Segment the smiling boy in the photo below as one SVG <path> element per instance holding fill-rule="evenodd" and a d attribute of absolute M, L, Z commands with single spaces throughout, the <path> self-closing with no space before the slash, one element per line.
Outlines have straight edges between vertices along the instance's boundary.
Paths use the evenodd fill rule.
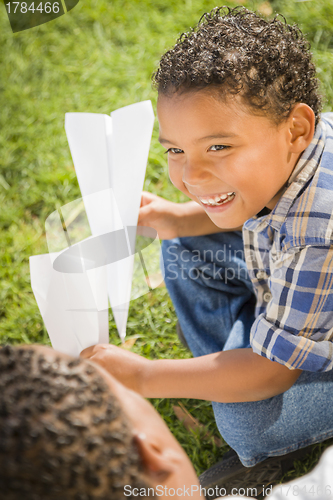
<path fill-rule="evenodd" d="M 218 228 L 236 228 L 266 207 L 273 210 L 301 152 L 307 147 L 313 135 L 314 127 L 314 115 L 307 105 L 303 104 L 296 105 L 289 120 L 278 127 L 264 116 L 256 116 L 249 113 L 238 95 L 229 97 L 227 104 L 219 100 L 218 91 L 200 91 L 202 92 L 181 94 L 173 97 L 160 96 L 158 104 L 158 116 L 160 128 L 160 142 L 168 149 L 169 175 L 174 185 L 202 207 Z"/>
<path fill-rule="evenodd" d="M 298 29 L 275 19 L 268 22 L 245 8 L 229 10 L 217 9 L 205 15 L 196 28 L 180 38 L 176 46 L 163 56 L 154 78 L 159 95 L 157 107 L 161 143 L 167 148 L 170 180 L 193 201 L 178 205 L 149 193 L 143 193 L 139 224 L 154 227 L 162 240 L 166 282 L 185 339 L 195 358 L 183 360 L 148 360 L 112 346 L 97 346 L 86 351 L 85 355 L 100 363 L 125 384 L 147 397 L 182 397 L 212 400 L 217 425 L 223 437 L 237 453 L 243 465 L 250 467 L 270 457 L 282 456 L 333 435 L 333 332 L 332 268 L 333 264 L 333 115 L 320 115 L 321 102 L 308 44 Z M 216 480 L 223 480 L 223 472 Z"/>

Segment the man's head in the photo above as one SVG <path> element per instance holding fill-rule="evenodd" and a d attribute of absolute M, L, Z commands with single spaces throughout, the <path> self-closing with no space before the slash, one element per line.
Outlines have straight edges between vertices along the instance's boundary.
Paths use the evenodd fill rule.
<path fill-rule="evenodd" d="M 185 478 L 193 484 L 197 484 L 195 474 L 188 459 L 159 416 L 147 401 L 120 384 L 102 368 L 85 360 L 72 358 L 42 346 L 16 347 L 7 346 L 0 349 L 0 490 L 6 500 L 102 500 L 113 500 L 136 497 L 139 491 L 149 492 L 149 496 L 153 497 L 156 484 L 175 484 L 183 479 L 178 475 L 184 474 Z"/>
<path fill-rule="evenodd" d="M 286 118 L 295 104 L 299 102 L 305 103 L 313 110 L 317 123 L 321 107 L 321 98 L 318 92 L 318 82 L 309 45 L 297 26 L 291 26 L 276 17 L 272 20 L 267 20 L 243 7 L 230 8 L 221 6 L 202 16 L 198 24 L 188 33 L 182 34 L 174 48 L 165 53 L 161 59 L 159 68 L 153 76 L 153 82 L 160 95 L 170 95 L 177 93 L 195 92 L 204 89 L 216 89 L 216 96 L 225 101 L 230 94 L 241 96 L 244 104 L 250 108 L 251 112 L 265 115 L 278 124 Z"/>
<path fill-rule="evenodd" d="M 159 69 L 153 76 L 158 92 L 157 112 L 160 128 L 160 142 L 167 148 L 170 179 L 177 188 L 199 204 L 219 228 L 237 228 L 266 207 L 273 209 L 279 199 L 294 168 L 302 153 L 311 142 L 320 109 L 320 99 L 317 88 L 318 84 L 308 45 L 298 29 L 276 20 L 268 22 L 245 8 L 226 11 L 216 9 L 204 16 L 198 27 L 188 34 L 182 36 L 176 46 L 162 57 Z"/>

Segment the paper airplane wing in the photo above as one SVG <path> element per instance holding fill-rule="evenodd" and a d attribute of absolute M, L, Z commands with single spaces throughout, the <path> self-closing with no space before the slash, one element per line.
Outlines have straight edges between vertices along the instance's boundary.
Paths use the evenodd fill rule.
<path fill-rule="evenodd" d="M 117 205 L 123 223 L 125 227 L 137 225 L 138 216 L 152 132 L 154 120 L 153 108 L 150 101 L 144 101 L 119 109 L 111 113 L 112 122 L 111 151 L 112 156 L 110 177 Z M 130 249 L 132 249 L 130 258 L 119 262 L 117 282 L 122 282 L 120 306 L 112 307 L 120 337 L 124 340 L 126 333 L 126 328 L 130 299 L 133 273 L 135 238 L 135 231 L 127 232 Z M 111 307 L 114 300 L 112 296 L 118 288 L 111 279 L 107 281 Z"/>
<path fill-rule="evenodd" d="M 53 347 L 61 352 L 77 357 L 84 348 L 100 343 L 108 343 L 108 312 L 104 298 L 106 294 L 106 284 L 105 273 L 101 273 L 101 269 L 94 269 L 88 273 L 68 274 L 56 271 L 53 266 L 53 260 L 60 254 L 45 254 L 30 257 L 30 264 L 31 286 Z"/>

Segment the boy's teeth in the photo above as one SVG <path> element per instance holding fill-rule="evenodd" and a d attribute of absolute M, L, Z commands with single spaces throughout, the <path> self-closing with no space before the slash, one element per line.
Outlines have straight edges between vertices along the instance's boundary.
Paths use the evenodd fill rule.
<path fill-rule="evenodd" d="M 230 192 L 228 193 L 214 196 L 214 198 L 203 198 L 199 197 L 202 203 L 208 205 L 220 205 L 227 201 L 230 201 L 235 194 L 234 192 Z"/>

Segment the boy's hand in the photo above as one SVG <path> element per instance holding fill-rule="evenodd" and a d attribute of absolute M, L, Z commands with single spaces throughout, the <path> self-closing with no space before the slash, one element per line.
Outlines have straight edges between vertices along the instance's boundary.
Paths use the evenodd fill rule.
<path fill-rule="evenodd" d="M 104 368 L 120 382 L 130 389 L 142 394 L 143 390 L 142 385 L 143 375 L 150 361 L 134 353 L 125 350 L 119 347 L 109 344 L 99 344 L 94 346 L 86 348 L 80 353 L 80 357 L 91 360 Z"/>
<path fill-rule="evenodd" d="M 144 191 L 142 194 L 138 223 L 139 226 L 146 226 L 154 228 L 157 232 L 160 239 L 171 239 L 179 236 L 178 231 L 179 218 L 182 210 L 182 204 L 175 203 L 164 199 L 154 194 Z"/>
<path fill-rule="evenodd" d="M 151 227 L 156 230 L 160 239 L 172 239 L 178 237 L 194 236 L 210 234 L 224 231 L 224 229 L 218 227 L 213 223 L 204 210 L 197 202 L 193 201 L 182 203 L 177 203 L 171 202 L 149 192 L 142 192 L 141 207 L 139 213 L 138 225 Z M 236 228 L 232 230 L 241 230 L 241 228 Z"/>

